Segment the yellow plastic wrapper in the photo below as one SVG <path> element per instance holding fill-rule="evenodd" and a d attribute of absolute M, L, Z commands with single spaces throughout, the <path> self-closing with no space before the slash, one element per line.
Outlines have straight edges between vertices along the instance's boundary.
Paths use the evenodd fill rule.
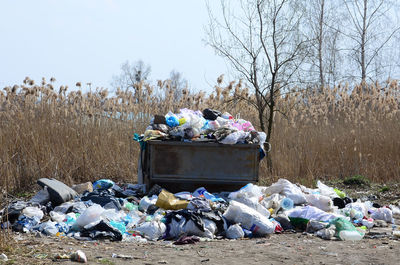
<path fill-rule="evenodd" d="M 187 206 L 189 202 L 185 200 L 181 200 L 177 198 L 171 193 L 163 189 L 158 196 L 158 199 L 155 205 L 166 210 L 174 210 L 185 209 Z"/>

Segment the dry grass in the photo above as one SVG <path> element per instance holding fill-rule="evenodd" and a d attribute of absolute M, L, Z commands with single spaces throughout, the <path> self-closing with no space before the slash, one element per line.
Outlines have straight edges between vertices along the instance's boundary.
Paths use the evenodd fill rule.
<path fill-rule="evenodd" d="M 184 89 L 181 99 L 177 100 L 167 81 L 158 83 L 155 87 L 148 84 L 138 84 L 133 91 L 118 91 L 110 97 L 105 89 L 90 93 L 76 91 L 68 92 L 68 87 L 61 86 L 56 92 L 52 84 L 43 80 L 39 85 L 27 77 L 21 86 L 7 87 L 0 93 L 0 186 L 13 191 L 26 190 L 40 177 L 53 177 L 70 184 L 104 178 L 132 182 L 136 182 L 138 144 L 132 141 L 133 132 L 143 133 L 153 114 L 166 114 L 169 110 L 177 111 L 181 108 L 202 109 L 208 107 L 215 108 L 235 114 L 240 113 L 242 118 L 250 120 L 257 128 L 257 115 L 252 106 L 243 102 L 232 102 L 234 96 L 251 97 L 250 91 L 239 83 L 232 82 L 223 88 L 219 83 L 210 97 L 202 92 L 194 94 Z M 367 88 L 343 86 L 325 90 L 322 94 L 304 93 L 289 93 L 278 99 L 278 107 L 285 115 L 277 114 L 272 139 L 273 175 L 269 174 L 262 162 L 260 175 L 270 182 L 281 176 L 306 184 L 311 184 L 315 179 L 327 176 L 343 178 L 356 174 L 363 175 L 374 181 L 384 182 L 398 179 L 400 175 L 400 120 L 399 85 L 391 80 L 384 88 L 372 83 Z"/>

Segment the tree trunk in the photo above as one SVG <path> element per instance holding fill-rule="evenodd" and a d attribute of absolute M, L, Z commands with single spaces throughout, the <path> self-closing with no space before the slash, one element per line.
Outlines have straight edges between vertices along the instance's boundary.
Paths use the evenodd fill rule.
<path fill-rule="evenodd" d="M 363 24 L 361 40 L 361 55 L 360 53 L 361 59 L 361 75 L 363 86 L 364 86 L 366 79 L 366 72 L 365 55 L 366 43 L 367 19 L 367 8 L 368 0 L 364 0 L 363 18 Z"/>
<path fill-rule="evenodd" d="M 325 0 L 321 0 L 320 7 L 319 27 L 318 44 L 318 53 L 319 67 L 320 87 L 320 91 L 321 93 L 325 85 L 324 82 L 323 62 L 322 57 L 323 35 L 324 15 Z"/>

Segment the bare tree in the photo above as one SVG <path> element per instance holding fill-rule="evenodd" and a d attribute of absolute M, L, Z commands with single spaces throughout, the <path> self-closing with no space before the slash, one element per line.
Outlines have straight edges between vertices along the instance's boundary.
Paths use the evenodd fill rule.
<path fill-rule="evenodd" d="M 241 0 L 238 8 L 232 9 L 227 5 L 227 1 L 221 0 L 222 19 L 217 18 L 208 4 L 209 18 L 209 24 L 206 29 L 207 42 L 217 53 L 228 61 L 233 70 L 237 73 L 237 77 L 244 80 L 252 90 L 254 97 L 244 97 L 236 94 L 236 99 L 246 101 L 257 109 L 260 128 L 267 133 L 267 142 L 271 142 L 271 135 L 273 127 L 274 115 L 277 110 L 276 105 L 277 98 L 292 85 L 296 82 L 296 75 L 307 54 L 308 41 L 301 28 L 304 17 L 304 11 L 301 1 L 291 0 Z M 271 159 L 269 165 L 272 170 Z"/>
<path fill-rule="evenodd" d="M 385 66 L 386 65 L 379 65 L 381 60 L 379 58 L 387 45 L 395 35 L 399 32 L 400 28 L 398 25 L 393 23 L 391 17 L 396 15 L 394 8 L 395 4 L 389 0 L 343 0 L 350 22 L 351 27 L 348 27 L 348 30 L 342 33 L 354 44 L 350 48 L 350 55 L 358 67 L 360 73 L 361 81 L 365 82 L 368 77 L 370 77 L 370 68 L 377 69 Z M 387 65 L 395 63 L 393 58 Z"/>
<path fill-rule="evenodd" d="M 307 59 L 309 66 L 308 74 L 312 79 L 311 84 L 316 84 L 315 80 L 318 79 L 318 86 L 320 90 L 327 85 L 333 86 L 338 79 L 339 71 L 337 65 L 341 58 L 339 44 L 340 30 L 341 26 L 338 9 L 337 2 L 329 0 L 310 0 L 304 1 L 307 8 L 307 18 L 305 26 L 304 24 L 305 31 L 309 32 L 308 34 L 311 41 L 311 47 L 312 51 Z"/>
<path fill-rule="evenodd" d="M 184 90 L 188 88 L 188 81 L 183 77 L 182 73 L 178 72 L 179 71 L 172 70 L 170 73 L 169 79 L 170 83 L 170 89 L 172 89 L 173 90 L 174 100 L 178 101 L 182 98 L 182 94 Z"/>
<path fill-rule="evenodd" d="M 130 89 L 134 89 L 135 85 L 136 84 L 147 80 L 151 72 L 151 66 L 147 65 L 141 60 L 140 60 L 132 64 L 130 64 L 128 60 L 121 65 L 121 72 L 119 75 L 113 76 L 113 80 L 111 84 L 114 88 L 119 88 L 127 90 Z"/>

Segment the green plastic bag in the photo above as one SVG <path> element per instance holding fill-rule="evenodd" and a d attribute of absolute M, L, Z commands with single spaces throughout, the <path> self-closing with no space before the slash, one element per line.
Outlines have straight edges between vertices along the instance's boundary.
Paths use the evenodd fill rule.
<path fill-rule="evenodd" d="M 333 219 L 330 223 L 331 225 L 335 225 L 336 229 L 336 233 L 335 236 L 342 240 L 349 240 L 356 241 L 361 240 L 364 236 L 364 234 L 357 230 L 355 226 L 349 221 L 344 218 L 340 217 Z"/>
<path fill-rule="evenodd" d="M 342 191 L 336 188 L 334 188 L 335 193 L 342 199 L 346 197 L 346 196 L 345 192 Z"/>

